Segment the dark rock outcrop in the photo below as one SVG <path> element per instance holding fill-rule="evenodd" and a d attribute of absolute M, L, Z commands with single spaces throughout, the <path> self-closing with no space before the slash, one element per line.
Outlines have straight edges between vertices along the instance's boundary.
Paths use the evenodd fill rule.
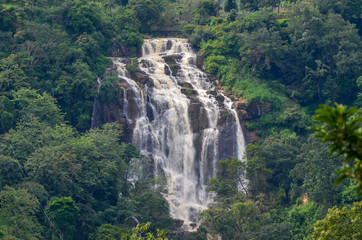
<path fill-rule="evenodd" d="M 189 107 L 188 112 L 190 120 L 190 122 L 193 132 L 196 133 L 201 131 L 207 128 L 209 124 L 208 122 L 208 118 L 207 113 L 205 109 L 202 105 L 201 103 L 191 103 Z"/>
<path fill-rule="evenodd" d="M 134 127 L 135 121 L 140 111 L 138 104 L 134 97 L 134 90 L 128 85 L 126 81 L 121 78 L 118 84 L 117 89 L 117 94 L 116 101 L 111 101 L 103 100 L 99 97 L 95 99 L 93 111 L 98 114 L 93 114 L 92 121 L 92 128 L 101 126 L 105 123 L 110 122 L 118 122 L 122 127 L 124 132 L 123 136 L 123 140 L 127 142 L 131 142 L 132 134 Z"/>
<path fill-rule="evenodd" d="M 113 42 L 107 50 L 107 56 L 112 57 L 120 57 L 124 58 L 133 57 L 139 57 L 142 55 L 141 50 L 137 51 L 135 51 L 135 49 L 131 47 L 129 47 L 125 44 L 124 43 L 120 43 L 116 38 L 113 38 Z"/>
<path fill-rule="evenodd" d="M 163 58 L 171 71 L 173 76 L 177 76 L 178 71 L 181 69 L 181 68 L 177 62 L 177 61 L 181 59 L 183 57 L 180 55 L 166 55 L 168 56 L 164 56 Z"/>
<path fill-rule="evenodd" d="M 232 153 L 236 152 L 237 147 L 235 143 L 235 134 L 237 131 L 237 127 L 234 121 L 234 117 L 231 112 L 229 112 L 225 110 L 225 111 L 220 114 L 220 117 L 218 123 L 218 128 L 220 133 L 218 143 L 219 141 L 219 159 L 225 159 L 230 157 L 230 153 Z"/>

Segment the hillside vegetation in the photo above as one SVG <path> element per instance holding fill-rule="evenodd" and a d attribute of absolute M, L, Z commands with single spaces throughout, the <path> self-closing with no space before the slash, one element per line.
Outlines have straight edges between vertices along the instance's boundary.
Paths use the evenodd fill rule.
<path fill-rule="evenodd" d="M 219 235 L 224 239 L 361 239 L 361 199 L 357 193 L 358 183 L 350 178 L 333 187 L 346 155 L 329 154 L 331 143 L 320 142 L 310 130 L 310 126 L 320 126 L 311 119 L 319 104 L 331 105 L 335 102 L 355 107 L 352 118 L 358 119 L 354 139 L 357 153 L 361 153 L 361 133 L 360 110 L 362 106 L 362 0 L 315 0 L 307 1 L 251 0 L 98 0 L 51 1 L 47 0 L 0 0 L 0 239 L 136 239 L 146 231 L 162 239 L 166 234 L 155 229 L 165 229 L 168 237 L 174 239 L 206 239 L 207 235 Z M 170 35 L 174 37 L 187 37 L 201 56 L 204 68 L 218 87 L 236 101 L 243 101 L 248 106 L 255 105 L 264 110 L 258 117 L 243 121 L 246 129 L 257 136 L 248 146 L 246 152 L 247 162 L 229 158 L 219 162 L 219 174 L 209 182 L 209 190 L 215 193 L 216 203 L 200 215 L 201 225 L 194 233 L 177 233 L 174 221 L 169 216 L 167 202 L 162 198 L 164 179 L 157 176 L 151 181 L 133 178 L 147 173 L 149 163 L 132 144 L 123 142 L 121 127 L 114 123 L 105 125 L 100 129 L 90 129 L 94 99 L 99 95 L 112 96 L 113 81 L 97 92 L 97 80 L 111 63 L 112 46 L 120 46 L 124 58 L 139 56 L 144 38 Z M 138 222 L 152 223 L 140 226 L 131 233 Z M 361 154 L 353 157 L 361 160 Z"/>

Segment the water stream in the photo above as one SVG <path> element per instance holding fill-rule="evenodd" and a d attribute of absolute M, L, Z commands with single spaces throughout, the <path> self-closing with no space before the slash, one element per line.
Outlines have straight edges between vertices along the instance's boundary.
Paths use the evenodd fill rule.
<path fill-rule="evenodd" d="M 207 208 L 212 202 L 212 198 L 206 190 L 208 180 L 216 175 L 218 161 L 225 158 L 233 157 L 242 158 L 245 147 L 244 136 L 236 113 L 232 107 L 232 102 L 227 97 L 216 91 L 207 74 L 196 67 L 196 55 L 187 39 L 168 38 L 160 39 L 146 39 L 142 49 L 143 56 L 138 59 L 140 69 L 149 78 L 147 84 L 137 83 L 126 69 L 126 59 L 112 58 L 120 79 L 128 84 L 123 89 L 122 113 L 133 126 L 132 142 L 140 149 L 142 154 L 153 159 L 154 163 L 154 172 L 161 174 L 166 177 L 167 181 L 165 198 L 169 204 L 171 217 L 184 221 L 183 227 L 187 230 L 192 230 L 198 223 L 197 219 L 199 212 Z"/>

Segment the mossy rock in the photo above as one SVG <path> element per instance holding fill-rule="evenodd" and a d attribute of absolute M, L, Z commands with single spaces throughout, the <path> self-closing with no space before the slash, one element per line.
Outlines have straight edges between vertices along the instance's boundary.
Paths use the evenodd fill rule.
<path fill-rule="evenodd" d="M 197 97 L 193 97 L 195 98 L 191 98 L 191 103 L 200 103 L 200 99 Z"/>
<path fill-rule="evenodd" d="M 146 87 L 150 87 L 148 88 L 153 87 L 154 87 L 154 83 L 152 79 L 149 79 L 146 85 L 148 86 Z"/>
<path fill-rule="evenodd" d="M 217 95 L 217 91 L 213 90 L 209 90 L 208 89 L 207 94 L 215 96 Z"/>
<path fill-rule="evenodd" d="M 128 58 L 126 62 L 126 68 L 132 75 L 132 73 L 141 71 L 139 67 L 138 66 L 139 64 L 138 59 L 132 58 Z"/>
<path fill-rule="evenodd" d="M 193 89 L 194 89 L 191 83 L 185 82 L 180 85 L 184 88 Z"/>
<path fill-rule="evenodd" d="M 176 60 L 178 60 L 182 59 L 182 56 L 180 55 L 174 54 L 176 55 L 167 55 L 163 56 L 163 60 L 164 59 L 166 63 L 176 63 Z"/>
<path fill-rule="evenodd" d="M 220 113 L 217 125 L 219 126 L 224 124 L 227 118 L 228 114 L 229 113 L 225 110 L 221 110 L 223 111 L 220 111 Z"/>
<path fill-rule="evenodd" d="M 189 97 L 194 96 L 198 94 L 196 90 L 191 89 L 187 88 L 181 88 L 181 93 L 183 93 L 185 95 Z"/>

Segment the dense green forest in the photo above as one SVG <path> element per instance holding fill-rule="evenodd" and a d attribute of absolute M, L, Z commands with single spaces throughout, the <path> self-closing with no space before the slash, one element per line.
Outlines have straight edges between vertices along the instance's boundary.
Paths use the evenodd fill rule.
<path fill-rule="evenodd" d="M 361 162 L 362 52 L 362 0 L 313 0 L 309 1 L 249 0 L 101 0 L 52 1 L 48 0 L 0 0 L 0 239 L 141 239 L 142 232 L 146 231 L 160 238 L 201 239 L 218 235 L 225 239 L 362 239 L 362 203 L 358 193 L 362 184 Z M 90 129 L 94 98 L 112 96 L 115 83 L 110 80 L 97 91 L 97 79 L 112 62 L 109 58 L 112 45 L 118 44 L 127 50 L 125 55 L 131 58 L 139 55 L 144 38 L 160 37 L 166 32 L 173 32 L 174 36 L 189 38 L 195 49 L 201 54 L 204 68 L 219 88 L 233 98 L 243 100 L 246 105 L 257 104 L 262 110 L 261 116 L 245 122 L 245 129 L 256 134 L 257 138 L 246 150 L 247 162 L 236 159 L 226 159 L 219 162 L 218 176 L 209 182 L 209 190 L 215 193 L 216 203 L 200 215 L 201 225 L 196 232 L 179 234 L 176 230 L 175 223 L 170 217 L 167 203 L 162 197 L 162 179 L 132 181 L 131 176 L 147 172 L 147 161 L 132 144 L 124 142 L 121 127 L 115 123 L 105 125 L 100 129 Z M 333 105 L 334 101 L 354 108 L 344 120 L 345 126 L 352 126 L 351 135 L 339 146 L 331 135 L 320 142 L 326 129 L 312 118 L 319 104 Z M 348 178 L 333 186 L 339 175 Z M 139 226 L 131 232 L 138 222 L 151 224 Z M 320 133 L 316 136 L 311 129 L 311 125 Z M 322 110 L 317 120 L 324 121 Z M 351 146 L 351 152 L 342 146 Z"/>

